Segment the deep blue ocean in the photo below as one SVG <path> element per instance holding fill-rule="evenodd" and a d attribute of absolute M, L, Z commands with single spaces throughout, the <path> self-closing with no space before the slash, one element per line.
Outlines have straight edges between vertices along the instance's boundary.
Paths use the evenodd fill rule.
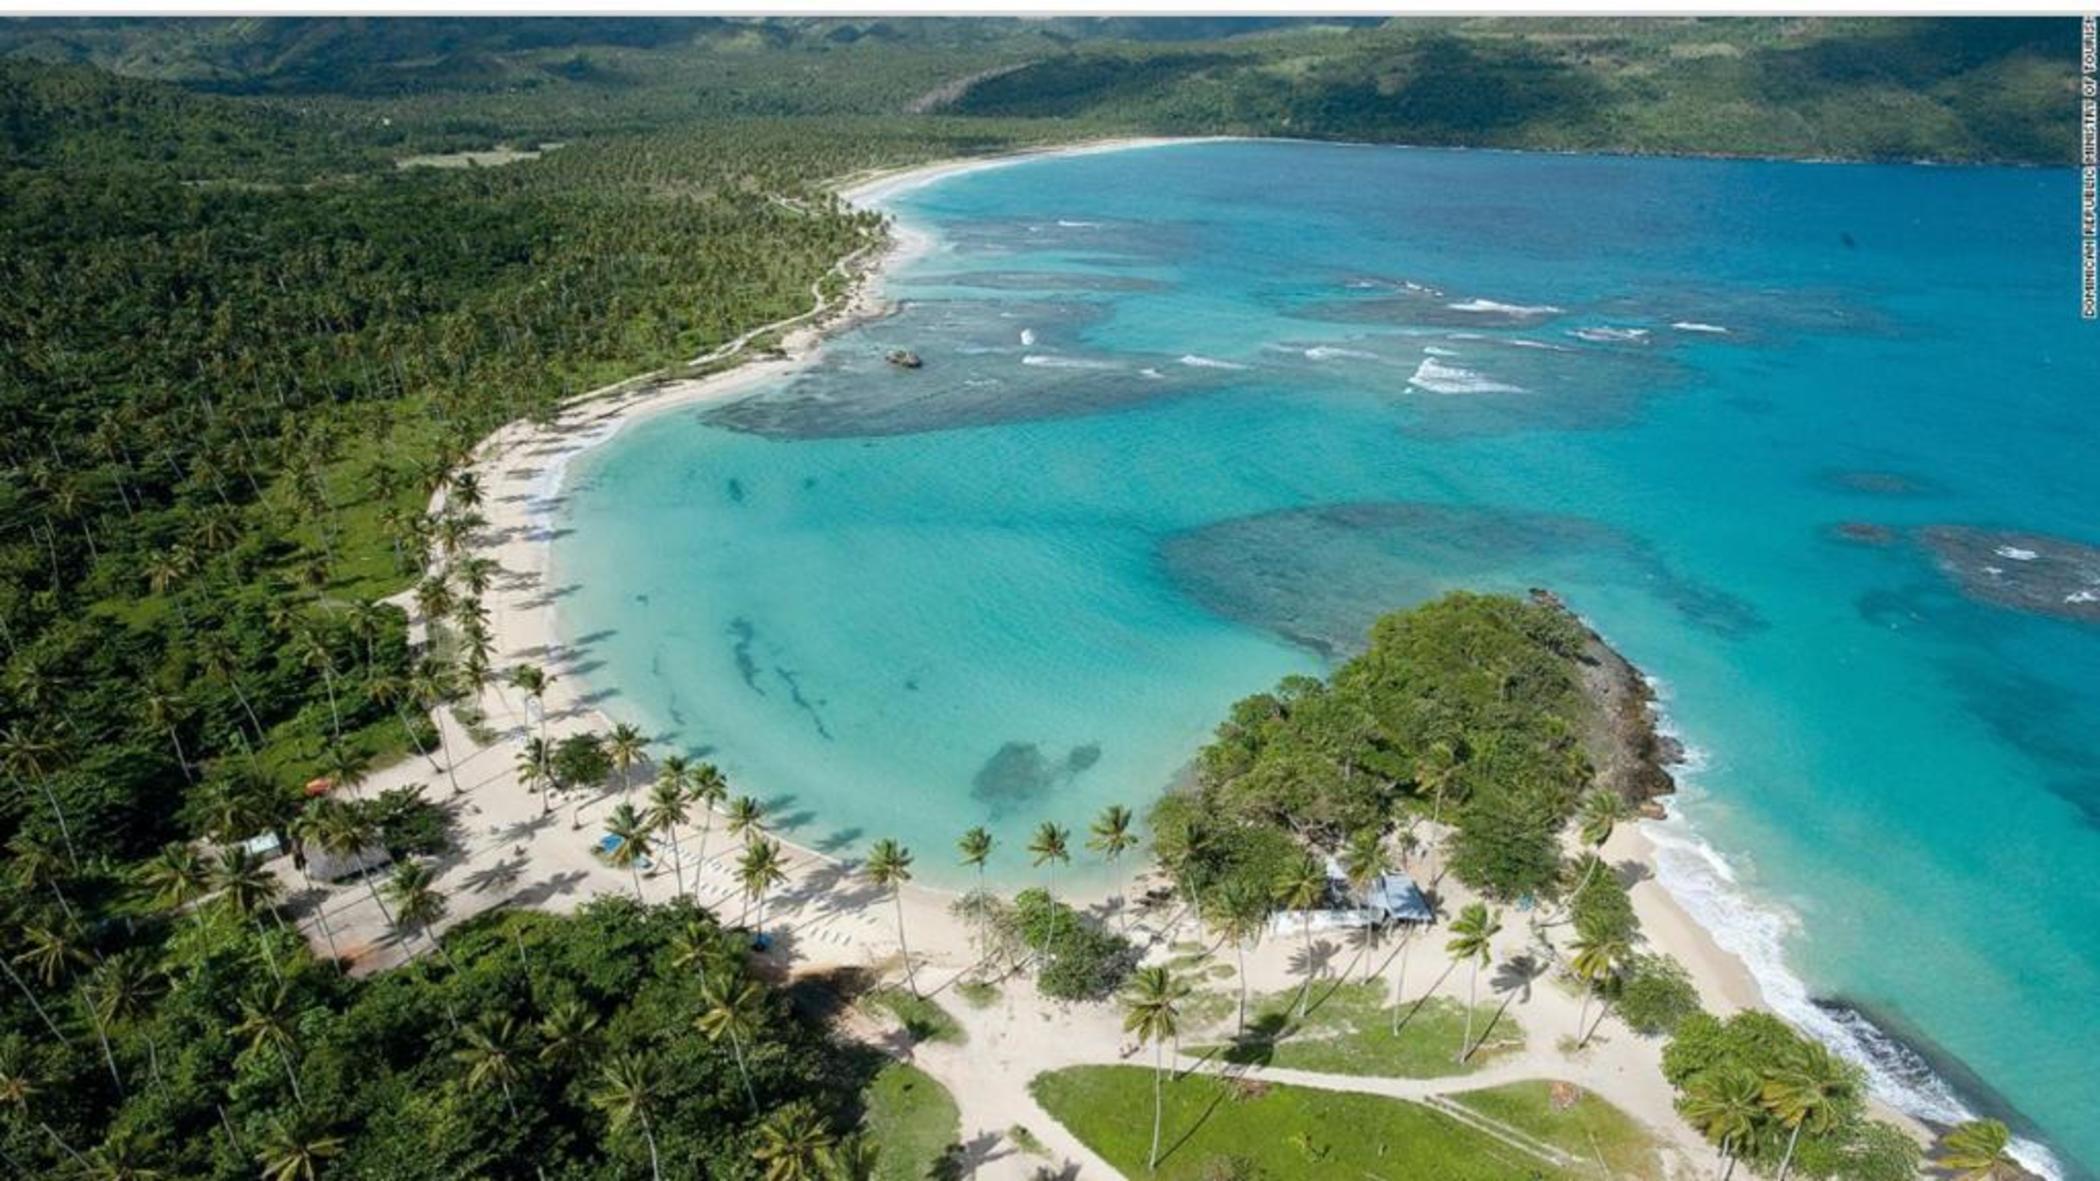
<path fill-rule="evenodd" d="M 2100 327 L 2077 319 L 2076 176 L 2070 171 L 1642 159 L 1228 141 L 1038 160 L 957 176 L 891 197 L 892 211 L 940 241 L 891 280 L 901 313 L 842 335 L 813 370 L 742 400 L 644 419 L 571 464 L 556 555 L 564 624 L 608 710 L 718 762 L 805 843 L 839 850 L 895 835 L 917 850 L 922 879 L 956 884 L 955 836 L 985 822 L 1006 841 L 993 869 L 1009 882 L 1034 880 L 1020 845 L 1046 817 L 1080 827 L 1107 801 L 1141 805 L 1169 784 L 1232 700 L 1347 653 L 1374 615 L 1453 588 L 1552 588 L 1657 679 L 1672 726 L 1695 753 L 1670 821 L 1655 826 L 1665 883 L 1758 972 L 1774 1005 L 1869 1063 L 1883 1092 L 1940 1119 L 1968 1106 L 2006 1115 L 2078 1177 L 2100 1162 L 2100 542 Z M 883 362 L 895 346 L 925 357 L 915 373 Z"/>

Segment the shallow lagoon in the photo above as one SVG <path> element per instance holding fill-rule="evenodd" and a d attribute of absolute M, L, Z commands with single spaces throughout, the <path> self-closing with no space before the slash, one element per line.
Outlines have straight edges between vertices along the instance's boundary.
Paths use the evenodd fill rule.
<path fill-rule="evenodd" d="M 889 834 L 917 848 L 924 877 L 959 884 L 949 851 L 963 827 L 987 822 L 1006 840 L 994 872 L 1026 882 L 1025 832 L 1046 817 L 1079 827 L 1105 802 L 1141 803 L 1168 784 L 1231 700 L 1291 672 L 1318 670 L 1379 611 L 1454 587 L 1553 587 L 1663 682 L 1672 718 L 1703 758 L 1663 839 L 1665 881 L 1757 968 L 1782 1008 L 1834 1036 L 1861 1035 L 1856 1010 L 1928 1038 L 1974 1078 L 2082 1161 L 2100 1160 L 2100 1020 L 2100 749 L 2100 627 L 2075 615 L 2020 608 L 2080 594 L 2078 563 L 2022 559 L 2013 535 L 2100 542 L 2088 392 L 2100 386 L 2100 333 L 2077 320 L 2072 172 L 1617 159 L 1230 142 L 1037 161 L 957 177 L 900 197 L 896 211 L 939 234 L 944 247 L 896 278 L 903 313 L 846 335 L 811 372 L 739 402 L 641 421 L 573 463 L 556 557 L 565 633 L 583 644 L 605 708 L 722 763 L 739 786 L 774 801 L 797 841 L 840 850 Z M 1880 1080 L 1926 1111 L 1947 1104 L 1944 1085 L 1883 1044 Z M 2009 531 L 2003 544 L 1929 545 L 1946 523 Z M 927 358 L 917 374 L 881 362 L 901 345 Z M 2014 579 L 2020 594 L 1979 595 L 1979 579 Z"/>

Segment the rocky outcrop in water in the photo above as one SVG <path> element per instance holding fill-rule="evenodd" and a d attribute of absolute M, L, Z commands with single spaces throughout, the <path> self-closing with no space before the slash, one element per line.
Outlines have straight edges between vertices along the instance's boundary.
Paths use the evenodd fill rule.
<path fill-rule="evenodd" d="M 1581 626 L 1587 639 L 1580 670 L 1588 696 L 1597 707 L 1581 739 L 1595 769 L 1596 783 L 1618 792 L 1650 819 L 1660 819 L 1664 813 L 1660 798 L 1674 793 L 1677 786 L 1669 768 L 1684 761 L 1682 744 L 1658 730 L 1653 691 L 1646 677 L 1574 614 L 1559 597 L 1549 590 L 1534 587 L 1529 593 L 1533 601 L 1562 613 Z"/>

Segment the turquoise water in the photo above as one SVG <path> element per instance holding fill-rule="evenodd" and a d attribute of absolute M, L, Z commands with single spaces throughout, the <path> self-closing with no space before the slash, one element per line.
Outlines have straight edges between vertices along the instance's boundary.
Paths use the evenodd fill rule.
<path fill-rule="evenodd" d="M 2100 622 L 2084 589 L 2100 576 L 2099 451 L 2085 400 L 2100 387 L 2100 331 L 2076 318 L 2075 176 L 2068 171 L 1651 160 L 1226 142 L 1035 161 L 958 176 L 893 199 L 942 243 L 896 278 L 901 314 L 843 336 L 816 369 L 738 402 L 644 419 L 571 464 L 555 555 L 565 629 L 606 709 L 719 762 L 809 844 L 842 850 L 891 834 L 916 847 L 925 878 L 955 884 L 954 836 L 986 822 L 1007 842 L 993 869 L 1007 882 L 1034 879 L 1019 846 L 1046 817 L 1079 827 L 1107 801 L 1141 804 L 1169 783 L 1231 700 L 1344 652 L 1376 613 L 1454 587 L 1552 587 L 1660 680 L 1673 724 L 1698 753 L 1674 820 L 1657 827 L 1665 883 L 1755 967 L 1778 1006 L 1870 1063 L 1882 1089 L 1928 1115 L 1989 1106 L 2050 1143 L 2067 1173 L 2100 1158 Z M 882 363 L 900 345 L 927 358 L 914 374 Z"/>

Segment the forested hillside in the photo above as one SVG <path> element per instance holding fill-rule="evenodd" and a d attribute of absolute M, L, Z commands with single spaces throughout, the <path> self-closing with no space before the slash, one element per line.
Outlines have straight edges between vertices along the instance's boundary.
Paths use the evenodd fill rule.
<path fill-rule="evenodd" d="M 0 808 L 8 887 L 0 893 L 0 1173 L 246 1177 L 310 1161 L 351 1177 L 521 1175 L 566 1153 L 612 1177 L 645 1157 L 633 1107 L 593 1102 L 606 1088 L 641 1087 L 681 1054 L 723 1064 L 720 1047 L 642 1037 L 619 1006 L 662 1003 L 691 1031 L 698 987 L 746 988 L 723 970 L 681 973 L 659 1003 L 594 969 L 574 987 L 458 946 L 442 972 L 353 986 L 276 924 L 275 878 L 235 844 L 273 833 L 309 850 L 382 844 L 407 866 L 385 887 L 405 935 L 443 913 L 419 859 L 446 852 L 452 820 L 437 802 L 392 794 L 337 809 L 307 803 L 299 789 L 317 774 L 352 786 L 372 767 L 431 747 L 427 714 L 494 677 L 479 594 L 488 574 L 468 563 L 418 588 L 418 602 L 446 617 L 445 642 L 411 645 L 404 612 L 385 603 L 474 527 L 470 509 L 427 519 L 430 492 L 451 483 L 467 448 L 494 427 L 611 380 L 680 364 L 755 325 L 804 311 L 840 257 L 877 239 L 879 219 L 842 208 L 820 182 L 860 168 L 1007 146 L 1012 133 L 987 121 L 716 119 L 576 140 L 541 159 L 498 168 L 396 168 L 405 138 L 351 110 L 201 93 L 78 65 L 1 64 L 0 221 Z M 733 1084 L 716 1099 L 686 1093 L 699 1074 L 681 1064 L 653 1134 L 687 1136 L 678 1176 L 752 1169 L 761 1123 Z M 814 1031 L 787 1029 L 768 1109 L 805 1099 L 804 1132 L 850 1129 L 857 1059 Z M 603 1028 L 604 1051 L 549 1059 L 501 1087 L 471 1059 L 490 1038 L 536 1052 L 575 1001 Z M 658 973 L 677 924 L 653 917 L 621 935 L 636 973 Z M 752 1021 L 779 1007 L 751 983 Z"/>
<path fill-rule="evenodd" d="M 318 20 L 20 22 L 0 29 L 0 56 L 93 64 L 118 72 L 232 94 L 274 96 L 381 124 L 387 134 L 521 139 L 662 126 L 666 120 L 734 114 L 904 113 L 929 94 L 941 111 L 970 116 L 1058 117 L 1127 130 L 1275 135 L 1576 150 L 2067 163 L 2075 157 L 2077 22 L 2069 19 L 1607 18 L 1552 19 L 1236 20 L 646 19 Z"/>

